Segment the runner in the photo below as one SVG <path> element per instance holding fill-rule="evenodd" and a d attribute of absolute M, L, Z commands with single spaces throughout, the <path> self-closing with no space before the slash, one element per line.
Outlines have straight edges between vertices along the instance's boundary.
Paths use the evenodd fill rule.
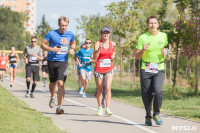
<path fill-rule="evenodd" d="M 45 50 L 49 51 L 48 56 L 48 62 L 49 76 L 50 82 L 49 87 L 51 94 L 49 105 L 52 109 L 54 107 L 55 103 L 55 93 L 57 81 L 58 81 L 58 91 L 57 95 L 58 101 L 58 106 L 56 110 L 57 115 L 58 114 L 62 114 L 64 113 L 64 109 L 62 108 L 62 104 L 64 97 L 65 93 L 64 82 L 66 81 L 68 68 L 68 52 L 70 55 L 74 55 L 75 51 L 75 46 L 76 46 L 74 34 L 70 31 L 67 30 L 68 25 L 70 20 L 66 17 L 60 17 L 58 20 L 59 29 L 48 32 L 44 39 L 43 40 L 41 47 Z M 49 42 L 49 46 L 47 45 Z"/>
<path fill-rule="evenodd" d="M 44 85 L 42 86 L 46 87 L 46 80 L 48 76 L 48 72 L 47 61 L 47 56 L 48 52 L 46 51 L 44 51 L 43 54 L 43 59 L 41 64 L 42 68 L 43 81 Z"/>
<path fill-rule="evenodd" d="M 42 61 L 43 60 L 42 55 L 42 51 L 40 47 L 40 46 L 37 45 L 37 37 L 35 36 L 34 35 L 31 39 L 31 45 L 26 46 L 23 52 L 23 55 L 24 61 L 26 65 L 25 64 L 26 74 L 26 78 L 27 90 L 25 96 L 26 97 L 28 97 L 30 92 L 30 97 L 32 98 L 36 98 L 35 97 L 33 93 L 37 84 L 37 81 L 40 81 L 39 70 L 39 61 Z M 31 94 L 29 89 L 30 88 L 31 76 L 31 75 L 32 73 L 33 75 L 33 83 L 32 85 Z"/>
<path fill-rule="evenodd" d="M 152 16 L 147 19 L 147 22 L 148 32 L 139 36 L 137 43 L 136 50 L 136 59 L 142 58 L 141 74 L 140 78 L 141 84 L 142 99 L 145 107 L 146 113 L 145 125 L 149 126 L 153 126 L 151 121 L 152 117 L 151 113 L 152 103 L 153 100 L 153 119 L 157 122 L 155 123 L 159 125 L 163 124 L 163 122 L 160 117 L 160 109 L 162 102 L 162 87 L 164 79 L 164 72 L 165 74 L 164 65 L 164 56 L 166 56 L 168 52 L 168 50 L 164 48 L 167 44 L 168 43 L 166 34 L 157 30 L 159 26 L 157 18 L 154 16 Z"/>
<path fill-rule="evenodd" d="M 112 61 L 115 57 L 115 53 L 116 43 L 113 42 L 109 40 L 110 34 L 110 30 L 106 27 L 104 27 L 101 31 L 101 40 L 95 43 L 94 50 L 92 58 L 93 60 L 97 60 L 96 64 L 95 73 L 94 71 L 96 83 L 97 89 L 97 97 L 98 107 L 97 114 L 101 116 L 103 111 L 101 103 L 102 101 L 103 81 L 104 76 L 105 77 L 106 93 L 106 99 L 105 97 L 106 102 L 106 106 L 105 113 L 108 115 L 112 115 L 112 113 L 109 108 L 110 107 L 111 95 L 111 87 L 114 71 L 114 69 Z"/>
<path fill-rule="evenodd" d="M 81 82 L 83 83 L 84 88 L 82 96 L 84 98 L 86 98 L 86 91 L 88 87 L 88 83 L 91 78 L 92 70 L 92 62 L 90 61 L 91 55 L 93 51 L 94 50 L 90 48 L 91 44 L 91 40 L 90 39 L 86 39 L 85 42 L 86 47 L 80 50 L 79 51 L 77 56 L 76 57 L 76 61 L 78 62 L 80 69 Z M 79 55 L 81 58 L 81 63 L 79 60 Z"/>
<path fill-rule="evenodd" d="M 4 51 L 1 52 L 0 61 L 0 78 L 2 82 L 4 79 L 5 74 L 6 70 L 7 65 L 6 67 L 6 65 L 8 61 L 7 58 L 7 56 L 6 56 Z"/>
<path fill-rule="evenodd" d="M 76 56 L 77 56 L 79 51 L 77 51 L 75 55 L 74 61 L 75 59 L 75 63 L 77 66 L 77 72 L 79 77 L 78 81 L 79 87 L 79 92 L 78 90 L 79 94 L 83 94 L 83 88 L 84 90 L 83 84 L 81 78 L 80 72 L 80 68 L 77 61 L 76 60 Z M 85 48 L 85 43 L 83 43 L 80 47 L 80 49 Z M 79 58 L 79 62 L 81 62 L 81 56 L 79 56 L 78 60 Z"/>
<path fill-rule="evenodd" d="M 17 63 L 19 60 L 18 54 L 16 53 L 15 52 L 15 47 L 11 47 L 11 52 L 8 56 L 8 60 L 10 64 L 9 66 L 10 76 L 10 87 L 12 87 L 14 85 L 16 73 Z"/>

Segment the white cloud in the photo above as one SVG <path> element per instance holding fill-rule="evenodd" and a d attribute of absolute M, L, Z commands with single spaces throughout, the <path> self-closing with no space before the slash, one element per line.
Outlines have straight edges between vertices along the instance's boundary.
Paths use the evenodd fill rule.
<path fill-rule="evenodd" d="M 98 3 L 103 6 L 104 6 L 109 4 L 110 2 L 110 0 L 102 0 Z"/>

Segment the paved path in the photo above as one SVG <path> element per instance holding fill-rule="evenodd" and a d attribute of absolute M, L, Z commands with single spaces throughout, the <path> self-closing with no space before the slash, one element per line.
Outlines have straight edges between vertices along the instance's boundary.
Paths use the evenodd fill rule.
<path fill-rule="evenodd" d="M 9 86 L 9 80 L 5 78 L 4 82 L 0 82 L 0 84 L 8 90 L 14 95 L 20 99 L 24 101 L 33 108 L 41 112 L 46 116 L 51 117 L 54 123 L 60 128 L 68 131 L 68 133 L 134 133 L 172 133 L 170 132 L 180 133 L 185 132 L 194 133 L 192 132 L 200 133 L 200 123 L 189 120 L 183 119 L 176 117 L 160 114 L 165 124 L 161 126 L 156 125 L 153 120 L 153 126 L 150 127 L 144 126 L 144 119 L 145 113 L 144 109 L 135 107 L 122 103 L 120 103 L 115 101 L 111 101 L 111 109 L 114 115 L 110 117 L 105 115 L 101 116 L 96 115 L 97 102 L 95 96 L 89 96 L 86 98 L 82 98 L 77 92 L 72 90 L 66 89 L 66 94 L 65 99 L 63 105 L 64 110 L 65 108 L 65 113 L 61 115 L 55 114 L 56 107 L 52 109 L 48 106 L 50 95 L 48 88 L 42 86 L 42 82 L 37 85 L 35 93 L 36 98 L 33 99 L 24 97 L 26 88 L 25 79 L 17 77 L 15 85 L 12 87 Z"/>

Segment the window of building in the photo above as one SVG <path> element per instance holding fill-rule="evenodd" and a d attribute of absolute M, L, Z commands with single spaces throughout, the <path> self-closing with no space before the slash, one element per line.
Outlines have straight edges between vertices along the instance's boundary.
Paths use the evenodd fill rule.
<path fill-rule="evenodd" d="M 32 10 L 34 10 L 34 7 L 32 7 Z"/>
<path fill-rule="evenodd" d="M 33 4 L 35 1 L 36 0 L 32 0 Z"/>
<path fill-rule="evenodd" d="M 27 4 L 26 9 L 30 9 L 30 6 L 28 5 Z"/>
<path fill-rule="evenodd" d="M 30 0 L 26 0 L 26 2 L 30 2 Z"/>
<path fill-rule="evenodd" d="M 34 17 L 34 14 L 32 14 L 32 17 Z"/>
<path fill-rule="evenodd" d="M 6 0 L 6 2 L 9 2 L 11 0 Z"/>
<path fill-rule="evenodd" d="M 12 2 L 16 2 L 16 0 L 12 0 Z"/>
<path fill-rule="evenodd" d="M 34 24 L 34 21 L 32 21 L 32 24 Z"/>
<path fill-rule="evenodd" d="M 11 8 L 12 10 L 16 10 L 16 6 L 12 6 Z"/>

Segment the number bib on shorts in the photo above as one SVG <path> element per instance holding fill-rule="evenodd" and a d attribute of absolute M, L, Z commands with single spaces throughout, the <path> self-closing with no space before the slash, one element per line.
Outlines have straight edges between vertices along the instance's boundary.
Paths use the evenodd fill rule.
<path fill-rule="evenodd" d="M 58 54 L 67 54 L 68 52 L 68 47 L 63 46 L 59 49 L 61 50 L 56 53 Z"/>
<path fill-rule="evenodd" d="M 156 63 L 146 63 L 145 68 L 145 72 L 157 73 L 158 71 L 158 64 Z"/>
<path fill-rule="evenodd" d="M 111 67 L 111 59 L 100 59 L 100 67 Z"/>
<path fill-rule="evenodd" d="M 1 64 L 3 65 L 7 62 L 4 61 L 2 61 Z"/>

